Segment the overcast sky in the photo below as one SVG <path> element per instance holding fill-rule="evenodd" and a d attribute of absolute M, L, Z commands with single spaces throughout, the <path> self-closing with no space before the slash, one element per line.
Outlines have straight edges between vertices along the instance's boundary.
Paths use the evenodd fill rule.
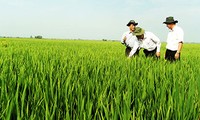
<path fill-rule="evenodd" d="M 167 34 L 169 30 L 166 27 L 166 25 L 162 24 L 168 16 L 174 16 L 175 19 L 179 21 L 178 25 L 184 29 L 185 35 L 185 42 L 200 42 L 199 36 L 198 35 L 200 31 L 200 0 L 0 0 L 0 36 L 27 37 L 33 36 L 40 35 L 47 38 L 71 38 L 75 39 L 79 38 L 84 39 L 110 39 L 119 40 L 124 32 L 128 30 L 126 24 L 132 19 L 139 23 L 139 26 L 144 28 L 145 30 L 150 31 L 157 35 L 162 41 L 166 41 Z"/>

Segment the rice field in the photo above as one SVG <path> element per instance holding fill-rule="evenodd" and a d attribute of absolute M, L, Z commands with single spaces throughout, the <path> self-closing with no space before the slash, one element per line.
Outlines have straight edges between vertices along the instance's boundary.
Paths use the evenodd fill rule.
<path fill-rule="evenodd" d="M 110 41 L 89 41 L 67 40 L 44 40 L 28 39 L 0 38 L 0 119 L 37 120 L 53 120 L 57 119 L 76 120 L 131 120 L 170 120 L 174 119 L 179 120 L 200 120 L 200 56 L 200 44 L 184 44 L 181 56 L 181 61 L 172 63 L 164 61 L 165 43 L 162 44 L 161 53 L 161 59 L 157 60 L 152 58 L 146 58 L 141 50 L 140 56 L 132 59 L 127 59 L 124 54 L 125 47 L 118 42 Z"/>

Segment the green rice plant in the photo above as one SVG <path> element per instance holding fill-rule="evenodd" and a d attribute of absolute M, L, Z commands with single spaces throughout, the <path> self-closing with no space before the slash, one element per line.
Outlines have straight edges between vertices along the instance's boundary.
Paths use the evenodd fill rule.
<path fill-rule="evenodd" d="M 1 38 L 1 41 L 6 41 L 10 45 L 6 47 L 0 46 L 0 119 L 53 119 L 64 119 L 68 120 L 81 119 L 81 120 L 100 119 L 130 119 L 137 120 L 142 119 L 146 120 L 151 119 L 191 119 L 198 120 L 200 117 L 200 79 L 199 75 L 200 71 L 199 56 L 199 44 L 185 44 L 181 56 L 181 61 L 171 63 L 164 60 L 165 43 L 163 43 L 161 50 L 161 59 L 157 60 L 153 58 L 146 58 L 140 50 L 140 56 L 131 59 L 127 59 L 124 54 L 125 47 L 118 42 L 106 41 L 87 41 L 65 40 L 49 40 L 19 39 L 8 39 Z"/>

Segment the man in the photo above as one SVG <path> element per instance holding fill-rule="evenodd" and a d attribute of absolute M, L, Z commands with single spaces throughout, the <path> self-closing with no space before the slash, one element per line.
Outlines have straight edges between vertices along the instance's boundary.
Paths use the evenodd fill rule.
<path fill-rule="evenodd" d="M 130 20 L 128 24 L 126 25 L 129 27 L 129 31 L 125 32 L 122 36 L 121 41 L 122 45 L 123 43 L 126 47 L 125 51 L 125 55 L 128 57 L 132 57 L 134 52 L 134 55 L 138 55 L 139 54 L 139 50 L 138 47 L 139 47 L 137 39 L 136 41 L 136 36 L 133 36 L 133 31 L 134 33 L 135 27 L 139 24 L 137 23 L 133 20 Z"/>
<path fill-rule="evenodd" d="M 140 48 L 144 48 L 143 53 L 144 51 L 145 56 L 148 57 L 156 56 L 158 58 L 160 57 L 160 53 L 161 43 L 159 38 L 151 32 L 148 32 L 143 29 L 139 27 L 136 27 L 136 28 L 133 34 L 136 36 L 139 42 L 139 44 Z"/>
<path fill-rule="evenodd" d="M 166 50 L 165 59 L 172 62 L 178 60 L 180 60 L 180 54 L 182 49 L 184 36 L 184 32 L 183 32 L 182 28 L 179 27 L 175 24 L 179 22 L 176 19 L 175 21 L 173 17 L 167 17 L 165 22 L 163 22 L 170 30 L 169 34 L 168 32 L 167 43 Z"/>

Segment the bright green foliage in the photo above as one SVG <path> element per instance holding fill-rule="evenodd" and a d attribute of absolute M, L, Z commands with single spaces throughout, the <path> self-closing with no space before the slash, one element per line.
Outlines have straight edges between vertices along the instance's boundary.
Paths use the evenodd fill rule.
<path fill-rule="evenodd" d="M 53 120 L 57 119 L 76 120 L 88 120 L 92 119 L 101 120 L 127 120 L 134 119 L 138 120 L 145 119 L 169 120 L 173 119 L 180 120 L 200 120 L 200 44 L 185 44 L 181 56 L 181 61 L 173 63 L 166 62 L 164 59 L 165 45 L 162 45 L 161 53 L 162 57 L 158 60 L 151 58 L 145 58 L 141 50 L 140 56 L 132 59 L 127 59 L 124 55 L 124 51 L 125 47 L 120 44 L 120 42 L 86 41 L 43 40 L 25 39 L 1 39 L 0 50 L 0 119 L 16 119 Z"/>

